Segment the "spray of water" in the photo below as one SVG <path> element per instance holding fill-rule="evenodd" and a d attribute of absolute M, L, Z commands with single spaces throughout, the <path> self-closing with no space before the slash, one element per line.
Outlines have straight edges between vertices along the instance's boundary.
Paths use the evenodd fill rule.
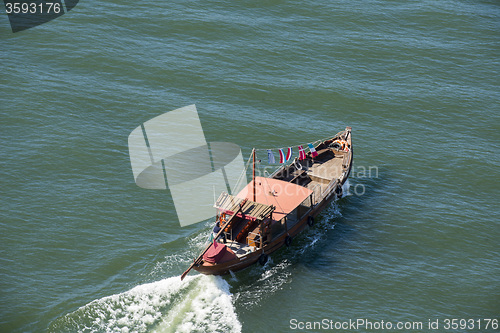
<path fill-rule="evenodd" d="M 56 332 L 155 332 L 161 333 L 178 332 L 241 332 L 241 324 L 238 320 L 233 304 L 232 297 L 229 291 L 229 286 L 225 280 L 219 277 L 197 275 L 188 277 L 182 282 L 178 276 L 151 283 L 138 286 L 128 291 L 96 300 L 61 318 L 52 323 L 49 331 Z"/>

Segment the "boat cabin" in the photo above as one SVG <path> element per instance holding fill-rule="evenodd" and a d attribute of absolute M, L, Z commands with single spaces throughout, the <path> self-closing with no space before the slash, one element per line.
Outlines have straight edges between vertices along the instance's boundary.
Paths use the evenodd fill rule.
<path fill-rule="evenodd" d="M 291 183 L 276 179 L 261 177 L 255 177 L 238 195 L 233 196 L 223 192 L 214 205 L 221 215 L 225 214 L 231 218 L 224 229 L 222 240 L 236 255 L 244 255 L 261 248 L 275 239 L 282 236 L 306 215 L 312 208 L 313 204 L 312 191 L 307 188 Z"/>

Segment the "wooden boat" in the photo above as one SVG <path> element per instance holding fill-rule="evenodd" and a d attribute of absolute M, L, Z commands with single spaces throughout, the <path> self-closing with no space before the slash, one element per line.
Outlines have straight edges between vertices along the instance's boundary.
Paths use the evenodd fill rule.
<path fill-rule="evenodd" d="M 204 274 L 221 275 L 243 269 L 257 262 L 264 265 L 270 254 L 283 246 L 289 246 L 294 238 L 308 226 L 313 227 L 315 218 L 332 199 L 342 197 L 342 186 L 348 178 L 352 167 L 353 154 L 351 132 L 351 126 L 331 138 L 321 142 L 301 160 L 295 158 L 293 162 L 278 169 L 270 177 L 255 177 L 255 148 L 253 152 L 253 179 L 237 196 L 221 193 L 214 206 L 219 212 L 216 222 L 219 229 L 212 243 L 207 246 L 182 275 L 182 280 L 192 268 Z"/>

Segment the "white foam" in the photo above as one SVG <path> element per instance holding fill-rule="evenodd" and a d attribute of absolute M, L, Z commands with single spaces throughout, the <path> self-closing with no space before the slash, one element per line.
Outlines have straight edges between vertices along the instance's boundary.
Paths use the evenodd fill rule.
<path fill-rule="evenodd" d="M 241 332 L 241 324 L 238 320 L 233 304 L 233 298 L 229 290 L 229 285 L 220 277 L 196 275 L 186 277 L 182 282 L 178 276 L 147 284 L 140 285 L 126 292 L 98 299 L 59 319 L 51 325 L 51 331 L 100 332 L 220 332 Z"/>
<path fill-rule="evenodd" d="M 353 195 L 349 192 L 350 190 L 350 183 L 348 178 L 342 186 L 342 198 L 349 195 Z"/>
<path fill-rule="evenodd" d="M 241 324 L 238 320 L 235 311 L 232 300 L 232 296 L 229 291 L 229 286 L 226 281 L 219 277 L 209 276 L 199 276 L 198 282 L 190 292 L 185 297 L 183 301 L 179 303 L 169 311 L 168 315 L 163 317 L 162 322 L 156 327 L 155 332 L 188 332 L 241 332 Z"/>

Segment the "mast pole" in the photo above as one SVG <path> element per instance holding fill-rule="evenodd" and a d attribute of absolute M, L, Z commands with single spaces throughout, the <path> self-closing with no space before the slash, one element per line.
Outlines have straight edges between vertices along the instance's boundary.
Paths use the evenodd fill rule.
<path fill-rule="evenodd" d="M 255 180 L 255 165 L 256 155 L 255 148 L 253 148 L 253 181 L 253 201 L 256 202 L 256 190 L 255 185 L 256 187 Z"/>

